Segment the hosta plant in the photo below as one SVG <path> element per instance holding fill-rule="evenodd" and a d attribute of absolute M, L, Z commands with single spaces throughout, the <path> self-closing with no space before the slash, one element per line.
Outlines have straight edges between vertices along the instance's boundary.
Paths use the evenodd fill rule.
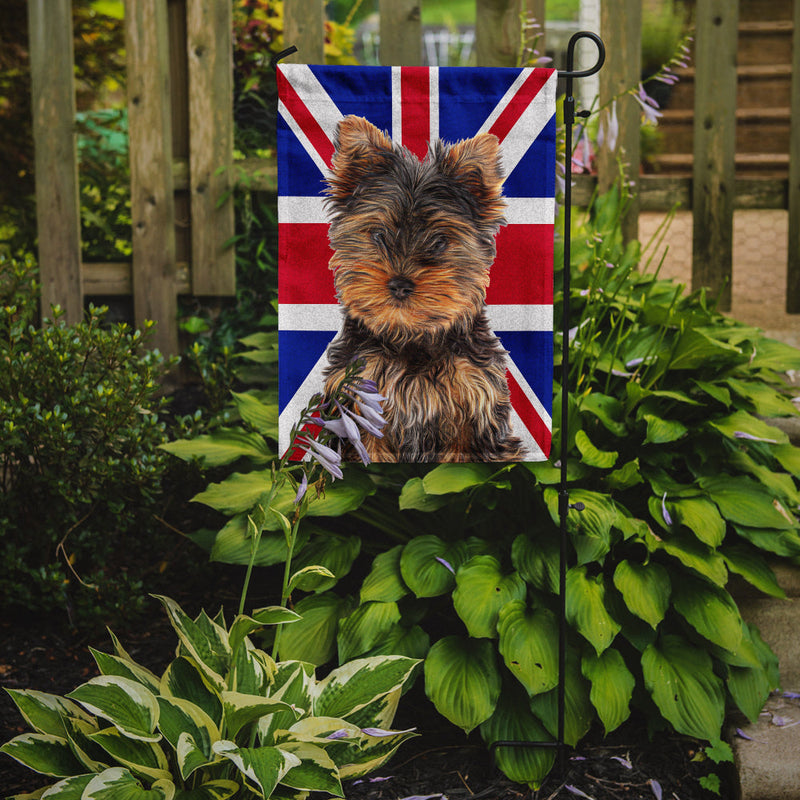
<path fill-rule="evenodd" d="M 133 660 L 113 635 L 114 654 L 92 651 L 101 673 L 63 697 L 31 690 L 7 690 L 32 730 L 5 743 L 0 750 L 51 780 L 48 788 L 22 797 L 73 800 L 217 800 L 228 798 L 306 798 L 311 791 L 342 797 L 342 779 L 361 776 L 380 766 L 414 732 L 390 730 L 399 698 L 418 662 L 399 656 L 357 659 L 331 672 L 323 679 L 316 678 L 313 665 L 297 661 L 276 662 L 251 642 L 250 634 L 264 626 L 294 623 L 299 615 L 278 605 L 239 616 L 227 627 L 221 613 L 212 618 L 204 612 L 192 620 L 172 599 L 160 597 L 179 641 L 175 657 L 160 677 Z"/>

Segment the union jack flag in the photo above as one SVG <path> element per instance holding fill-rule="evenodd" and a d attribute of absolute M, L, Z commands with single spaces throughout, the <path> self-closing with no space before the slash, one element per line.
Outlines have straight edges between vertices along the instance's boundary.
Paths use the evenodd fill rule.
<path fill-rule="evenodd" d="M 511 397 L 513 433 L 522 440 L 532 461 L 545 460 L 549 455 L 552 426 L 553 330 L 553 241 L 555 210 L 555 117 L 556 71 L 542 68 L 384 67 L 316 66 L 294 64 L 278 66 L 279 376 L 279 433 L 281 453 L 290 446 L 290 431 L 313 394 L 322 390 L 327 346 L 340 330 L 342 315 L 334 289 L 324 190 L 334 151 L 334 134 L 339 120 L 348 115 L 362 116 L 422 159 L 431 141 L 456 142 L 488 131 L 501 141 L 507 225 L 496 235 L 497 257 L 491 270 L 486 302 L 490 325 L 509 354 L 507 378 Z"/>

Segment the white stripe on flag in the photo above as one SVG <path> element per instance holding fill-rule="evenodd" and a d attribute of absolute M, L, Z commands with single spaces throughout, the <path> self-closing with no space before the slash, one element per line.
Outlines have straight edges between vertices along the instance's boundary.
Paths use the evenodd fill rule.
<path fill-rule="evenodd" d="M 487 311 L 490 327 L 495 332 L 500 331 L 499 337 L 502 341 L 502 331 L 550 332 L 553 330 L 553 305 L 505 305 L 493 304 L 487 306 Z"/>
<path fill-rule="evenodd" d="M 552 420 L 551 416 L 544 407 L 539 399 L 513 360 L 513 352 L 507 360 L 507 368 L 517 382 L 523 392 L 529 400 L 534 409 L 549 430 L 552 430 Z"/>
<path fill-rule="evenodd" d="M 554 71 L 546 83 L 528 105 L 502 142 L 501 155 L 504 176 L 509 176 L 552 117 L 555 107 L 555 93 L 558 73 Z M 530 68 L 523 71 L 489 116 L 478 133 L 488 132 L 494 122 L 527 77 Z"/>
<path fill-rule="evenodd" d="M 516 411 L 512 406 L 510 412 L 510 421 L 512 434 L 518 437 L 521 441 L 525 451 L 523 460 L 532 462 L 548 460 L 541 448 Z"/>
<path fill-rule="evenodd" d="M 343 319 L 343 309 L 337 302 L 330 303 L 298 304 L 278 304 L 279 329 L 287 331 L 324 331 L 339 332 Z"/>
<path fill-rule="evenodd" d="M 391 100 L 392 126 L 391 137 L 394 143 L 398 145 L 402 145 L 402 103 L 401 80 L 401 67 L 395 66 L 391 68 Z"/>
<path fill-rule="evenodd" d="M 320 357 L 279 416 L 279 453 L 285 453 L 291 444 L 290 437 L 292 426 L 299 422 L 302 413 L 313 395 L 324 391 L 324 383 L 323 372 L 328 363 L 326 350 Z"/>
<path fill-rule="evenodd" d="M 295 120 L 281 100 L 278 101 L 278 111 L 298 140 L 306 152 L 316 165 L 326 179 L 330 176 L 330 171 L 327 165 L 316 149 L 312 144 L 300 126 Z"/>
<path fill-rule="evenodd" d="M 344 116 L 329 95 L 327 91 L 318 80 L 309 66 L 304 64 L 281 65 L 281 70 L 300 98 L 321 128 L 329 140 L 333 143 L 337 126 Z"/>
<path fill-rule="evenodd" d="M 508 224 L 553 224 L 555 217 L 555 199 L 551 197 L 505 197 L 507 206 L 504 215 Z"/>
<path fill-rule="evenodd" d="M 278 217 L 280 223 L 322 223 L 329 224 L 331 220 L 326 198 L 319 196 L 278 196 Z"/>
<path fill-rule="evenodd" d="M 429 118 L 430 122 L 429 143 L 435 142 L 439 137 L 439 115 L 440 111 L 439 104 L 439 67 L 429 67 Z"/>

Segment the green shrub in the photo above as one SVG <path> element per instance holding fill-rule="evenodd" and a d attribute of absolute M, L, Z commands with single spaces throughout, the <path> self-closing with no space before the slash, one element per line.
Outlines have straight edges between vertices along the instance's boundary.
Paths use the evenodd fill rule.
<path fill-rule="evenodd" d="M 313 791 L 343 798 L 342 779 L 362 776 L 380 767 L 413 732 L 390 730 L 402 689 L 417 667 L 416 660 L 402 658 L 359 659 L 318 679 L 312 665 L 294 661 L 277 662 L 252 644 L 248 635 L 267 625 L 283 626 L 299 619 L 296 613 L 275 605 L 236 618 L 228 629 L 221 612 L 213 619 L 204 612 L 192 620 L 172 599 L 161 597 L 180 644 L 175 658 L 160 677 L 134 661 L 114 637 L 115 655 L 92 651 L 101 673 L 63 697 L 32 690 L 8 690 L 32 731 L 6 742 L 0 750 L 51 780 L 48 797 L 147 798 L 154 800 L 224 800 L 236 796 L 303 800 Z"/>
<path fill-rule="evenodd" d="M 32 260 L 0 259 L 0 454 L 0 492 L 2 496 L 0 554 L 4 567 L 0 581 L 0 605 L 46 610 L 74 604 L 76 613 L 122 601 L 125 583 L 141 596 L 136 579 L 114 571 L 113 553 L 124 550 L 126 537 L 145 531 L 157 499 L 166 462 L 157 446 L 166 439 L 164 422 L 158 418 L 164 402 L 156 399 L 160 379 L 167 365 L 161 354 L 146 347 L 148 335 L 122 325 L 104 326 L 104 309 L 90 308 L 84 322 L 66 326 L 57 308 L 52 319 L 35 328 L 37 301 Z M 97 591 L 72 591 L 78 582 L 91 586 Z"/>
<path fill-rule="evenodd" d="M 663 726 L 719 745 L 726 707 L 737 707 L 752 720 L 779 679 L 774 656 L 754 628 L 743 622 L 727 587 L 731 575 L 739 575 L 767 595 L 782 596 L 768 559 L 800 557 L 799 489 L 800 450 L 763 418 L 796 414 L 779 373 L 800 367 L 800 353 L 720 314 L 703 291 L 685 294 L 682 287 L 639 268 L 646 259 L 638 242 L 623 246 L 619 222 L 627 201 L 616 189 L 599 199 L 573 232 L 569 455 L 570 500 L 586 507 L 568 514 L 566 741 L 574 746 L 596 721 L 612 732 L 637 708 L 655 726 Z M 465 730 L 479 729 L 486 742 L 518 738 L 540 740 L 556 736 L 559 486 L 560 470 L 551 462 L 516 465 L 377 465 L 353 471 L 308 505 L 308 515 L 316 517 L 295 563 L 323 565 L 333 576 L 298 586 L 307 596 L 293 598 L 303 618 L 282 637 L 280 656 L 320 663 L 384 654 L 426 655 L 425 688 L 440 713 Z M 273 419 L 242 394 L 235 397 L 247 434 L 236 426 L 186 444 L 185 457 L 203 451 L 208 465 L 233 464 L 236 471 L 195 498 L 231 517 L 219 533 L 199 537 L 218 561 L 245 564 L 251 556 L 246 517 L 263 490 Z M 513 779 L 536 786 L 553 764 L 552 750 L 499 748 L 498 764 Z M 287 551 L 278 524 L 260 540 L 256 563 L 279 564 Z M 560 273 L 556 274 L 556 331 L 560 331 Z M 561 432 L 556 418 L 553 461 L 559 457 Z M 372 569 L 353 566 L 368 552 L 373 556 Z M 324 518 L 349 513 L 337 530 Z M 351 572 L 367 576 L 354 586 Z M 560 409 L 560 385 L 553 408 Z M 271 358 L 267 341 L 261 356 Z"/>

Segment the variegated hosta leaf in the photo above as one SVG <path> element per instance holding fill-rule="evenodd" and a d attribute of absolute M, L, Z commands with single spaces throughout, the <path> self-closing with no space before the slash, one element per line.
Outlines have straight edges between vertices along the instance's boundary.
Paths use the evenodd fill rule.
<path fill-rule="evenodd" d="M 89 735 L 90 739 L 105 750 L 115 761 L 129 768 L 133 774 L 144 777 L 151 781 L 163 779 L 170 780 L 169 764 L 165 755 L 160 746 L 154 742 L 135 740 L 122 735 L 116 728 L 112 727 Z"/>
<path fill-rule="evenodd" d="M 622 559 L 616 567 L 613 578 L 614 584 L 624 598 L 627 608 L 634 614 L 645 621 L 654 629 L 663 619 L 669 604 L 671 585 L 669 574 L 665 567 L 653 561 L 643 564 Z"/>
<path fill-rule="evenodd" d="M 312 664 L 296 661 L 278 662 L 276 673 L 270 695 L 272 699 L 284 702 L 294 710 L 278 711 L 258 721 L 258 731 L 261 743 L 275 743 L 274 736 L 276 731 L 289 729 L 297 720 L 297 715 L 310 713 L 313 691 L 315 685 L 314 668 Z"/>
<path fill-rule="evenodd" d="M 163 697 L 173 697 L 186 700 L 200 708 L 219 726 L 222 720 L 222 703 L 220 695 L 198 668 L 194 662 L 184 657 L 177 657 L 167 668 L 161 678 L 160 693 Z"/>
<path fill-rule="evenodd" d="M 401 656 L 384 656 L 353 660 L 331 671 L 326 678 L 316 684 L 312 711 L 316 715 L 346 718 L 376 700 L 401 688 L 411 675 L 419 661 Z"/>
<path fill-rule="evenodd" d="M 248 638 L 235 652 L 231 672 L 228 677 L 228 682 L 230 689 L 247 694 L 266 695 L 273 680 L 276 668 L 274 660 L 265 652 L 254 647 Z"/>
<path fill-rule="evenodd" d="M 280 711 L 288 711 L 294 713 L 292 707 L 288 703 L 268 697 L 226 691 L 222 693 L 225 723 L 225 728 L 229 736 L 235 737 L 244 726 L 270 714 Z"/>
<path fill-rule="evenodd" d="M 628 669 L 618 649 L 608 648 L 600 656 L 588 652 L 582 659 L 582 673 L 591 683 L 590 699 L 598 714 L 607 734 L 619 727 L 630 715 L 630 703 L 635 683 L 635 678 Z"/>
<path fill-rule="evenodd" d="M 41 795 L 41 800 L 48 800 L 49 797 L 55 800 L 81 800 L 85 788 L 95 776 L 94 773 L 69 777 L 59 781 L 46 789 Z M 32 799 L 39 796 L 38 793 L 29 795 L 15 796 L 9 800 L 28 798 Z"/>
<path fill-rule="evenodd" d="M 178 790 L 175 796 L 174 800 L 227 800 L 235 795 L 240 790 L 240 784 L 230 780 L 220 779 L 206 782 L 195 788 L 187 790 Z"/>
<path fill-rule="evenodd" d="M 28 725 L 37 732 L 62 737 L 66 734 L 62 718 L 69 716 L 91 722 L 92 718 L 79 706 L 72 701 L 59 696 L 34 690 L 5 689 L 12 699 Z"/>
<path fill-rule="evenodd" d="M 15 737 L 1 746 L 0 751 L 13 758 L 32 770 L 42 774 L 57 777 L 63 777 L 83 774 L 86 770 L 74 755 L 67 740 L 50 734 L 26 733 Z"/>
<path fill-rule="evenodd" d="M 164 596 L 157 596 L 166 609 L 173 627 L 186 653 L 195 661 L 214 687 L 220 690 L 225 686 L 224 676 L 230 668 L 231 651 L 226 630 L 202 614 L 196 621 L 188 617 L 176 602 Z"/>
<path fill-rule="evenodd" d="M 220 739 L 220 732 L 216 724 L 201 708 L 186 700 L 180 698 L 158 697 L 160 710 L 159 727 L 164 737 L 177 753 L 182 735 L 191 737 L 191 742 L 183 745 L 184 752 L 198 750 L 206 762 L 212 760 L 212 743 Z M 193 765 L 192 769 L 196 768 L 197 757 L 193 755 L 192 760 Z M 181 769 L 184 780 L 188 777 L 189 772 L 184 773 L 182 764 Z"/>
<path fill-rule="evenodd" d="M 606 589 L 603 575 L 588 576 L 586 566 L 577 566 L 568 570 L 566 581 L 566 614 L 568 622 L 592 644 L 598 654 L 607 648 L 621 629 L 621 625 L 613 618 L 606 607 L 605 598 Z"/>
<path fill-rule="evenodd" d="M 234 742 L 226 740 L 222 740 L 215 743 L 213 747 L 215 753 L 230 760 L 249 781 L 260 789 L 264 797 L 270 797 L 272 792 L 288 771 L 301 763 L 297 756 L 272 746 L 249 748 L 238 748 Z"/>
<path fill-rule="evenodd" d="M 501 690 L 501 678 L 497 666 L 494 644 L 488 640 L 449 636 L 439 640 L 432 646 L 424 665 L 426 693 L 441 714 L 468 733 L 491 716 L 495 709 Z"/>
<path fill-rule="evenodd" d="M 98 775 L 94 776 L 85 788 L 81 800 L 174 800 L 176 788 L 171 781 L 156 781 L 149 789 L 145 789 L 140 782 L 127 769 L 119 767 L 115 767 L 104 771 Z"/>
<path fill-rule="evenodd" d="M 515 686 L 510 682 L 504 688 L 494 714 L 480 726 L 481 736 L 486 744 L 490 746 L 496 741 L 552 742 L 553 738 L 530 710 L 527 697 L 522 687 Z M 543 779 L 549 774 L 555 759 L 555 747 L 528 747 L 500 746 L 495 751 L 495 759 L 497 765 L 507 777 L 514 781 L 525 784 L 534 789 L 538 789 Z"/>
<path fill-rule="evenodd" d="M 554 615 L 548 609 L 528 609 L 524 601 L 518 600 L 509 603 L 500 610 L 497 627 L 499 638 L 498 648 L 508 668 L 531 696 L 549 690 L 558 684 L 558 626 Z"/>
<path fill-rule="evenodd" d="M 125 677 L 101 675 L 80 686 L 66 696 L 79 702 L 87 711 L 110 722 L 125 735 L 131 738 L 146 741 L 159 741 L 160 735 L 156 730 L 159 712 L 158 704 L 154 695 L 139 683 Z"/>
<path fill-rule="evenodd" d="M 321 791 L 337 797 L 344 797 L 337 766 L 324 749 L 311 743 L 292 741 L 288 741 L 279 745 L 280 749 L 295 756 L 300 760 L 300 764 L 290 769 L 283 777 L 280 782 L 284 785 L 298 790 L 311 791 Z"/>
<path fill-rule="evenodd" d="M 403 742 L 417 735 L 412 729 L 403 731 L 386 731 L 374 736 L 366 733 L 359 746 L 351 745 L 345 753 L 331 752 L 332 757 L 339 767 L 339 775 L 342 780 L 358 778 L 373 772 L 378 769 L 389 760 Z M 371 729 L 362 729 L 362 734 Z"/>
<path fill-rule="evenodd" d="M 527 589 L 525 582 L 517 571 L 506 576 L 501 569 L 500 562 L 492 556 L 479 555 L 472 558 L 458 569 L 456 576 L 456 588 L 452 595 L 454 607 L 458 615 L 465 624 L 470 636 L 477 638 L 496 638 L 498 613 L 505 604 L 511 601 L 524 599 Z"/>
<path fill-rule="evenodd" d="M 108 654 L 89 648 L 96 662 L 101 673 L 105 675 L 115 675 L 133 680 L 141 684 L 154 693 L 158 692 L 160 682 L 158 677 L 149 670 L 135 662 L 127 658 Z"/>
<path fill-rule="evenodd" d="M 97 773 L 108 767 L 107 761 L 100 761 L 96 758 L 102 755 L 102 751 L 98 751 L 96 747 L 90 738 L 92 734 L 97 732 L 99 728 L 96 721 L 88 722 L 82 719 L 66 717 L 64 721 L 66 733 L 73 752 L 84 767 L 83 772 Z"/>
<path fill-rule="evenodd" d="M 649 646 L 642 655 L 642 666 L 645 685 L 662 714 L 679 733 L 701 739 L 714 740 L 719 738 L 725 710 L 724 693 L 721 680 L 714 674 L 711 658 L 706 652 L 692 646 L 682 637 L 667 634 L 660 641 Z"/>
<path fill-rule="evenodd" d="M 247 636 L 266 625 L 274 625 L 295 622 L 300 620 L 302 616 L 291 610 L 278 605 L 255 610 L 251 616 L 245 615 L 238 615 L 231 626 L 228 634 L 229 646 L 234 653 Z"/>

